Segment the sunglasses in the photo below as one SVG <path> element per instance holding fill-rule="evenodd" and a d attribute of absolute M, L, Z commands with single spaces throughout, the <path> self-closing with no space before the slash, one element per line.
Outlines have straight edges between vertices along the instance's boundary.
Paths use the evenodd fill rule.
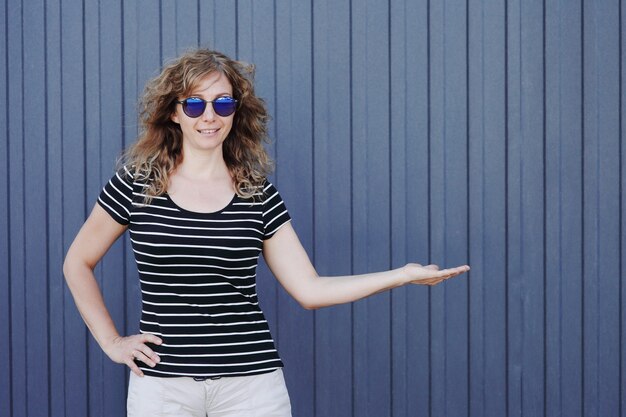
<path fill-rule="evenodd" d="M 228 96 L 223 96 L 212 100 L 206 100 L 196 97 L 192 97 L 176 102 L 182 104 L 184 113 L 191 118 L 196 118 L 201 116 L 206 110 L 207 103 L 211 103 L 214 111 L 218 115 L 224 117 L 229 116 L 235 112 L 237 105 L 237 100 Z"/>

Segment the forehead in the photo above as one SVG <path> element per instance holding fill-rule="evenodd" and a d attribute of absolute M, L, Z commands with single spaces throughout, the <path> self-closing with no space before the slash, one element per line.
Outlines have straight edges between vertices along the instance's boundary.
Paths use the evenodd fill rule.
<path fill-rule="evenodd" d="M 232 94 L 232 86 L 227 77 L 222 72 L 213 72 L 198 79 L 192 86 L 189 92 L 193 94 L 203 95 L 222 94 L 227 93 Z"/>

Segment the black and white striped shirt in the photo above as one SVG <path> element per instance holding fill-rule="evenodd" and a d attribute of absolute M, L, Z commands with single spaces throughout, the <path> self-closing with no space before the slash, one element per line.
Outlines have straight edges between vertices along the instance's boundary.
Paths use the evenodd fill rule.
<path fill-rule="evenodd" d="M 97 201 L 119 224 L 127 225 L 138 269 L 142 296 L 141 332 L 157 335 L 163 340 L 162 346 L 149 345 L 162 359 L 154 369 L 141 362 L 136 362 L 146 375 L 164 377 L 190 376 L 197 377 L 248 375 L 271 371 L 283 366 L 276 349 L 263 313 L 259 306 L 256 290 L 256 269 L 264 240 L 270 237 L 291 218 L 278 192 L 272 184 L 266 181 L 253 198 L 244 199 L 236 195 L 223 210 L 212 213 L 200 213 L 188 211 L 176 205 L 167 194 L 155 197 L 148 205 L 144 204 L 142 190 L 146 183 L 135 179 L 125 167 L 107 182 Z"/>

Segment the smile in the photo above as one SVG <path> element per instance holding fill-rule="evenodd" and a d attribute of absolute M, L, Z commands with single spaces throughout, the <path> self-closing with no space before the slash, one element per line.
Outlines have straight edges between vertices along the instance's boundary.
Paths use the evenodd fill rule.
<path fill-rule="evenodd" d="M 199 133 L 204 134 L 212 134 L 218 131 L 220 129 L 205 129 L 203 130 L 198 130 Z"/>

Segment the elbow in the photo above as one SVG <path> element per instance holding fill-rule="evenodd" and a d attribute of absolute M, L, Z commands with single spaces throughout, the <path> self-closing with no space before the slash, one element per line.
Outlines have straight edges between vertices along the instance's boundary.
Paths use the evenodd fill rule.
<path fill-rule="evenodd" d="M 71 273 L 72 265 L 71 267 L 72 264 L 70 256 L 66 255 L 65 259 L 64 260 L 62 269 L 65 279 L 67 280 L 68 275 Z"/>
<path fill-rule="evenodd" d="M 299 293 L 289 292 L 291 296 L 303 309 L 308 310 L 314 310 L 318 308 L 319 308 L 312 298 L 313 297 L 311 297 L 305 293 Z"/>
<path fill-rule="evenodd" d="M 324 296 L 326 292 L 319 277 L 316 274 L 310 277 L 302 278 L 297 280 L 298 285 L 284 285 L 284 287 L 294 300 L 305 310 L 315 310 L 327 306 L 325 302 L 328 297 Z"/>
<path fill-rule="evenodd" d="M 295 297 L 297 302 L 301 305 L 300 306 L 306 310 L 316 310 L 325 306 L 318 300 L 310 295 L 300 295 L 299 297 Z"/>
<path fill-rule="evenodd" d="M 312 303 L 305 302 L 301 301 L 299 301 L 300 306 L 306 310 L 316 310 L 322 307 L 322 306 Z"/>
<path fill-rule="evenodd" d="M 72 279 L 82 275 L 84 271 L 89 270 L 93 270 L 93 267 L 83 260 L 73 254 L 72 251 L 69 251 L 64 260 L 62 269 L 65 280 L 68 286 L 72 283 Z"/>
<path fill-rule="evenodd" d="M 63 273 L 67 280 L 69 276 L 71 276 L 76 269 L 78 262 L 78 258 L 75 252 L 71 246 L 66 254 L 63 264 Z"/>
<path fill-rule="evenodd" d="M 75 264 L 71 256 L 67 255 L 63 263 L 63 273 L 65 280 L 68 285 L 71 283 L 71 277 L 74 276 Z"/>

